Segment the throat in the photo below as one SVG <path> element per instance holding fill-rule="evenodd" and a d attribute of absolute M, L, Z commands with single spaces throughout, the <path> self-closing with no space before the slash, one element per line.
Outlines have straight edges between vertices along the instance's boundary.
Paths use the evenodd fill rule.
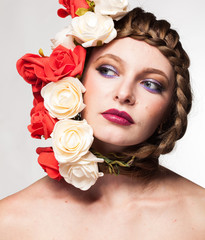
<path fill-rule="evenodd" d="M 128 204 L 129 203 L 134 201 L 135 202 L 139 200 L 149 192 L 152 192 L 154 188 L 150 186 L 146 186 L 137 179 L 129 176 L 120 175 L 116 176 L 115 175 L 105 174 L 104 178 L 99 178 L 94 186 L 90 187 L 92 188 L 87 191 L 87 196 L 90 200 L 89 204 L 99 204 L 106 207 L 116 207 Z"/>

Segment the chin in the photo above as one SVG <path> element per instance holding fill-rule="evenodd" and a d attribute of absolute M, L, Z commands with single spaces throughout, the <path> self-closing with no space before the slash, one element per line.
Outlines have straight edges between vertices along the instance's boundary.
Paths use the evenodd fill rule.
<path fill-rule="evenodd" d="M 112 138 L 108 137 L 107 139 L 105 136 L 103 138 L 102 136 L 98 137 L 94 135 L 94 139 L 93 148 L 94 148 L 98 151 L 102 152 L 103 153 L 117 152 L 121 152 L 125 150 L 126 148 L 130 146 L 138 144 L 136 142 L 132 144 L 133 143 L 125 141 L 125 138 L 122 139 L 115 137 L 112 136 Z"/>

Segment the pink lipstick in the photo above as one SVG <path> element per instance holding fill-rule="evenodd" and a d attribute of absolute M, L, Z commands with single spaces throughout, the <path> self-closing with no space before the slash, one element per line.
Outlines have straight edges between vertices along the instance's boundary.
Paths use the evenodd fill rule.
<path fill-rule="evenodd" d="M 116 123 L 120 125 L 127 126 L 133 124 L 134 122 L 130 115 L 124 111 L 120 111 L 116 109 L 110 109 L 102 113 L 102 116 L 106 119 L 112 122 Z"/>

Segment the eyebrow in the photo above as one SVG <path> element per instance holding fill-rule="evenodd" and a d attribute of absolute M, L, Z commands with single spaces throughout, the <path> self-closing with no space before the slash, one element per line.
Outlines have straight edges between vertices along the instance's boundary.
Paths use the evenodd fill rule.
<path fill-rule="evenodd" d="M 96 62 L 102 58 L 106 58 L 106 57 L 114 59 L 116 62 L 125 63 L 125 61 L 119 57 L 115 55 L 111 54 L 106 54 L 104 55 L 103 55 L 97 58 L 95 62 Z"/>
<path fill-rule="evenodd" d="M 170 81 L 167 75 L 162 71 L 158 69 L 152 68 L 147 68 L 143 70 L 143 72 L 149 74 L 149 73 L 153 73 L 161 75 L 166 78 L 167 81 L 169 82 Z"/>

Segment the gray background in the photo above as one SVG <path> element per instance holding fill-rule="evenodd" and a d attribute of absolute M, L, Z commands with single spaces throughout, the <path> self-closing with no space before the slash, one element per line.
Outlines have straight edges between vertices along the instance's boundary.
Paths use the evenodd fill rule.
<path fill-rule="evenodd" d="M 45 55 L 50 55 L 51 51 L 50 46 L 50 40 L 59 31 L 66 26 L 68 20 L 57 17 L 56 11 L 60 6 L 57 0 L 20 0 L 16 1 L 8 0 L 0 0 L 0 18 L 1 30 L 0 45 L 1 55 L 0 59 L 1 73 L 0 116 L 0 199 L 24 188 L 45 175 L 43 171 L 37 162 L 37 155 L 35 152 L 36 147 L 41 146 L 50 146 L 50 141 L 36 140 L 31 138 L 26 126 L 29 124 L 30 118 L 29 114 L 32 107 L 32 96 L 30 87 L 17 73 L 15 65 L 17 60 L 26 53 L 38 53 L 39 47 L 44 50 Z M 160 160 L 162 164 L 181 175 L 202 186 L 205 187 L 205 155 L 204 151 L 205 115 L 205 97 L 204 95 L 205 87 L 204 83 L 205 79 L 205 65 L 204 61 L 205 49 L 204 38 L 205 40 L 205 16 L 204 12 L 205 8 L 205 4 L 203 0 L 197 0 L 193 1 L 181 0 L 164 1 L 160 0 L 152 0 L 136 1 L 131 1 L 131 6 L 141 6 L 146 10 L 154 13 L 159 18 L 164 18 L 171 22 L 173 28 L 174 28 L 181 34 L 181 40 L 191 59 L 191 77 L 194 94 L 194 102 L 192 111 L 189 118 L 189 123 L 188 130 L 184 138 L 178 142 L 174 151 L 170 154 L 163 156 Z"/>

